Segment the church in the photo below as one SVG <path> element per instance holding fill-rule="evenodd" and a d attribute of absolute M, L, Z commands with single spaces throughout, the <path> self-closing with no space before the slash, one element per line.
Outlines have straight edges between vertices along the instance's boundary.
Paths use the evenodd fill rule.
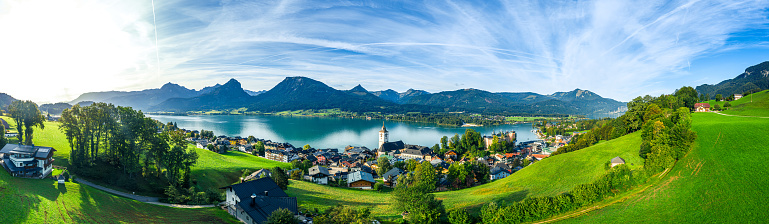
<path fill-rule="evenodd" d="M 395 156 L 414 159 L 419 159 L 430 160 L 432 157 L 430 148 L 422 146 L 404 144 L 401 140 L 394 142 L 389 142 L 389 133 L 385 126 L 383 121 L 382 129 L 379 132 L 379 146 L 377 149 L 377 157 L 384 155 Z"/>

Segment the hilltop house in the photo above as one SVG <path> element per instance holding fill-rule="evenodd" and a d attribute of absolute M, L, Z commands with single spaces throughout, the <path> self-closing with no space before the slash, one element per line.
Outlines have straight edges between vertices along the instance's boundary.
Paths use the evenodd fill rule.
<path fill-rule="evenodd" d="M 734 100 L 738 100 L 742 98 L 744 96 L 741 94 L 734 94 Z"/>
<path fill-rule="evenodd" d="M 710 111 L 710 107 L 709 103 L 696 103 L 695 106 L 695 112 L 708 112 Z"/>
<path fill-rule="evenodd" d="M 327 185 L 328 183 L 328 178 L 330 175 L 328 168 L 316 165 L 308 169 L 310 175 L 313 183 Z"/>
<path fill-rule="evenodd" d="M 30 146 L 18 144 L 7 144 L 0 150 L 0 154 L 2 154 L 2 165 L 12 176 L 39 178 L 43 178 L 50 174 L 52 171 L 53 154 L 56 150 L 50 147 Z"/>
<path fill-rule="evenodd" d="M 270 170 L 265 169 L 261 169 L 252 173 L 246 177 L 241 180 L 244 181 L 249 181 L 258 179 L 264 177 L 271 177 L 272 174 Z"/>
<path fill-rule="evenodd" d="M 349 173 L 347 178 L 348 182 L 348 187 L 352 188 L 365 189 L 372 189 L 374 184 L 376 183 L 373 177 L 370 173 L 362 172 L 363 171 L 359 171 L 355 172 Z"/>
<path fill-rule="evenodd" d="M 244 223 L 251 224 L 257 224 L 265 222 L 270 215 L 276 210 L 281 209 L 288 209 L 294 214 L 298 213 L 297 199 L 294 197 L 289 197 L 270 177 L 266 177 L 255 180 L 232 185 L 220 188 L 226 190 L 226 198 L 225 205 L 229 214 L 234 216 Z"/>
<path fill-rule="evenodd" d="M 624 158 L 623 160 L 620 156 L 616 157 L 612 159 L 611 160 L 611 167 L 613 167 L 621 164 L 625 164 Z"/>

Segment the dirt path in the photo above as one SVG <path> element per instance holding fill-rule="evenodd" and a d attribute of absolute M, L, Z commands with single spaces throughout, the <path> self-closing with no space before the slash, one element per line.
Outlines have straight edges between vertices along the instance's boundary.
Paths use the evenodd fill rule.
<path fill-rule="evenodd" d="M 758 118 L 769 119 L 769 117 L 765 117 L 751 116 L 739 115 L 735 115 L 723 114 L 719 112 L 714 112 L 714 113 L 725 116 L 736 117 L 743 117 L 754 118 Z"/>
<path fill-rule="evenodd" d="M 163 203 L 159 202 L 159 198 L 155 197 L 144 196 L 138 195 L 130 194 L 105 187 L 98 185 L 92 183 L 79 178 L 74 179 L 79 183 L 81 183 L 103 191 L 116 195 L 128 198 L 145 203 L 178 208 L 201 208 L 214 207 L 217 205 L 187 205 L 175 204 Z"/>

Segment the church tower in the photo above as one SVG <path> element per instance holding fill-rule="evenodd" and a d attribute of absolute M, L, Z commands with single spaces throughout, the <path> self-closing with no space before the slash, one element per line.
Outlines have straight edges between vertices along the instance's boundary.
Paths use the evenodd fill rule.
<path fill-rule="evenodd" d="M 383 125 L 382 128 L 379 132 L 379 147 L 381 150 L 381 148 L 383 144 L 388 142 L 388 132 L 385 127 L 383 121 Z"/>

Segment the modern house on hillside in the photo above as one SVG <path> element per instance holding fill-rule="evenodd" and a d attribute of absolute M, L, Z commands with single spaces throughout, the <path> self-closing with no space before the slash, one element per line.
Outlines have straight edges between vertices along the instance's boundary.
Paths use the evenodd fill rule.
<path fill-rule="evenodd" d="M 52 171 L 53 154 L 56 150 L 50 147 L 30 146 L 18 144 L 8 144 L 0 150 L 0 154 L 2 154 L 2 164 L 5 169 L 14 176 L 22 177 L 43 178 L 50 174 Z"/>
<path fill-rule="evenodd" d="M 298 213 L 297 199 L 294 197 L 289 197 L 270 177 L 266 177 L 255 180 L 232 185 L 220 188 L 226 190 L 226 198 L 225 205 L 229 214 L 233 215 L 241 221 L 248 224 L 259 224 L 265 222 L 270 215 L 276 210 L 281 209 L 287 209 L 296 214 Z"/>

